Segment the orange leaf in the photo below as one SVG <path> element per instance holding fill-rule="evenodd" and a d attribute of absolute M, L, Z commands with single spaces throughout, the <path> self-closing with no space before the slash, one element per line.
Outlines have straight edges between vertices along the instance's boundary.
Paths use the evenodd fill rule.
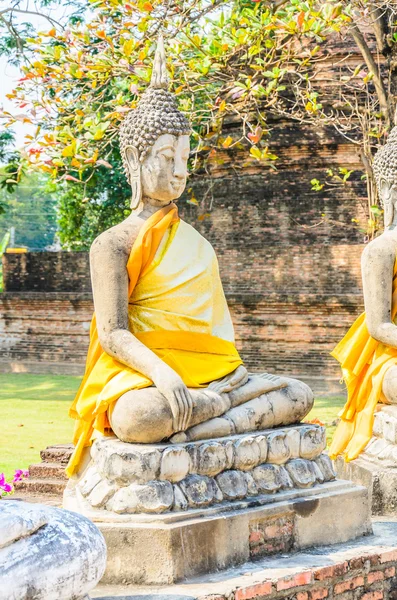
<path fill-rule="evenodd" d="M 65 180 L 72 181 L 80 183 L 82 182 L 78 179 L 70 175 L 65 175 L 64 178 Z"/>
<path fill-rule="evenodd" d="M 302 26 L 304 22 L 305 16 L 305 12 L 303 11 L 301 11 L 298 16 L 297 19 L 297 23 L 299 27 L 303 27 Z"/>
<path fill-rule="evenodd" d="M 142 8 L 147 12 L 151 12 L 153 9 L 153 5 L 149 2 L 145 2 Z"/>
<path fill-rule="evenodd" d="M 97 164 L 104 166 L 107 168 L 111 169 L 113 168 L 112 165 L 108 162 L 102 159 L 98 159 L 100 160 L 97 160 Z"/>

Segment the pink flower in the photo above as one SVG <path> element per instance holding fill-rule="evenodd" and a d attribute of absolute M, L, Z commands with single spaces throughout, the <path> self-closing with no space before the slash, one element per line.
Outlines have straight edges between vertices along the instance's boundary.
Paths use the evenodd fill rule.
<path fill-rule="evenodd" d="M 28 470 L 16 469 L 14 475 L 13 479 L 13 483 L 21 481 L 25 478 L 29 476 L 29 472 Z"/>
<path fill-rule="evenodd" d="M 5 477 L 4 473 L 1 473 L 0 476 L 0 490 L 4 491 L 2 492 L 8 493 L 12 492 L 13 488 L 13 487 L 11 484 L 7 483 Z"/>

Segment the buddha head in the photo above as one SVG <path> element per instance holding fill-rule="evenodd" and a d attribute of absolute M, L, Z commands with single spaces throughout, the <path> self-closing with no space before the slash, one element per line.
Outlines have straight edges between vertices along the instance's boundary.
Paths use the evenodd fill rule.
<path fill-rule="evenodd" d="M 187 175 L 187 162 L 190 150 L 189 137 L 191 130 L 189 121 L 178 109 L 174 95 L 167 90 L 168 86 L 164 46 L 162 37 L 160 37 L 157 46 L 150 85 L 143 95 L 136 109 L 129 112 L 120 127 L 120 149 L 125 172 L 132 189 L 131 209 L 135 209 L 142 199 L 150 199 L 153 204 L 160 206 L 166 205 L 180 197 L 185 188 Z"/>
<path fill-rule="evenodd" d="M 380 148 L 374 156 L 373 165 L 373 170 L 377 186 L 380 202 L 384 211 L 384 225 L 385 229 L 392 225 L 397 209 L 397 126 L 395 126 L 390 133 L 386 144 Z"/>

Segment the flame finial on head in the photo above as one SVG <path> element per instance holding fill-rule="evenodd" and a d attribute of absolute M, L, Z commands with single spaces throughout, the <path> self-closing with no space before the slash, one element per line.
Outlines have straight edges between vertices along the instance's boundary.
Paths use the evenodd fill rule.
<path fill-rule="evenodd" d="M 150 87 L 157 89 L 167 89 L 169 84 L 166 65 L 166 59 L 164 45 L 164 41 L 161 33 L 158 38 L 157 46 L 154 60 L 151 80 Z"/>

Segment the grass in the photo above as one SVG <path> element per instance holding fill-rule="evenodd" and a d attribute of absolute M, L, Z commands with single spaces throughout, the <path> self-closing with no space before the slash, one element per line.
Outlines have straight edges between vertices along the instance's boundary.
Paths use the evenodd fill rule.
<path fill-rule="evenodd" d="M 311 421 L 317 419 L 326 426 L 327 436 L 327 443 L 329 444 L 335 431 L 337 416 L 344 405 L 346 401 L 345 396 L 321 396 L 316 398 L 313 409 L 304 420 L 307 421 Z"/>
<path fill-rule="evenodd" d="M 0 413 L 2 417 L 3 427 L 0 439 L 0 473 L 4 472 L 8 478 L 12 478 L 15 468 L 26 468 L 33 463 L 40 462 L 39 452 L 47 446 L 56 443 L 67 443 L 71 441 L 73 426 L 73 421 L 68 416 L 68 410 L 80 383 L 80 377 L 49 375 L 17 374 L 0 374 Z"/>
<path fill-rule="evenodd" d="M 10 479 L 16 468 L 26 468 L 31 464 L 40 461 L 39 451 L 54 443 L 67 443 L 71 441 L 73 426 L 73 422 L 68 416 L 68 410 L 80 383 L 80 377 L 49 375 L 17 374 L 0 374 L 0 409 L 2 417 L 3 429 L 0 438 L 0 473 L 4 472 Z M 337 414 L 344 404 L 345 398 L 341 396 L 323 397 L 317 399 L 314 407 L 305 420 L 317 419 L 326 425 L 328 442 L 334 431 Z"/>

